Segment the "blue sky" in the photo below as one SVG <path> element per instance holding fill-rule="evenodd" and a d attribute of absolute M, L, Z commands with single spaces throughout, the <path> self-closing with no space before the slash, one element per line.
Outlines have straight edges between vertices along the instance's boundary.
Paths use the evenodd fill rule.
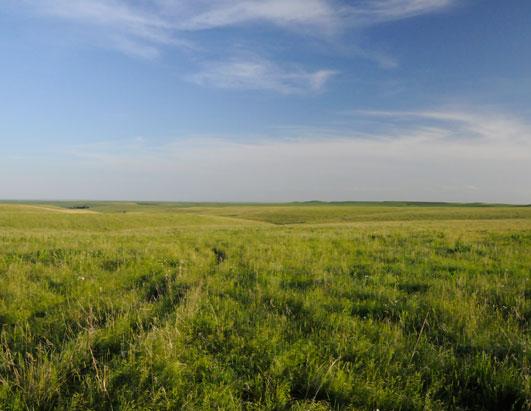
<path fill-rule="evenodd" d="M 0 198 L 257 201 L 324 200 L 391 200 L 531 202 L 531 1 L 520 0 L 150 0 L 0 0 Z"/>

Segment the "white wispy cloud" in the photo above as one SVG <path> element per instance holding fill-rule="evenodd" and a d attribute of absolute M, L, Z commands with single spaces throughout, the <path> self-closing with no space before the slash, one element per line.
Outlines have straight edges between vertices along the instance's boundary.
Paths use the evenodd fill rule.
<path fill-rule="evenodd" d="M 512 115 L 478 111 L 473 111 L 461 109 L 409 111 L 355 111 L 354 115 L 376 117 L 381 121 L 411 123 L 416 127 L 420 125 L 446 131 L 446 135 L 461 138 L 475 138 L 482 142 L 489 141 L 493 142 L 506 141 L 513 143 L 531 143 L 531 129 L 528 123 Z"/>
<path fill-rule="evenodd" d="M 154 7 L 139 7 L 139 3 L 135 3 L 119 0 L 19 0 L 20 6 L 41 16 L 58 18 L 67 22 L 71 22 L 77 26 L 85 26 L 88 32 L 98 39 L 97 44 L 106 47 L 112 47 L 126 54 L 149 59 L 158 57 L 162 48 L 166 46 L 184 48 L 190 48 L 194 46 L 186 39 L 176 35 L 174 28 L 170 21 Z"/>
<path fill-rule="evenodd" d="M 338 16 L 332 2 L 324 0 L 219 0 L 210 2 L 202 1 L 195 2 L 193 6 L 188 8 L 188 15 L 178 23 L 178 28 L 186 30 L 202 30 L 236 25 L 256 21 L 266 22 L 292 29 L 303 27 L 318 27 L 323 29 L 330 30 L 338 23 Z"/>
<path fill-rule="evenodd" d="M 431 13 L 447 9 L 455 4 L 456 0 L 368 0 L 355 3 L 348 11 L 347 16 L 351 24 L 360 25 L 362 24 L 369 25 L 377 24 L 383 22 L 403 19 Z"/>
<path fill-rule="evenodd" d="M 268 24 L 282 30 L 295 31 L 300 34 L 328 38 L 347 29 L 358 29 L 383 22 L 401 19 L 443 10 L 453 5 L 455 0 L 361 0 L 354 1 L 338 0 L 144 0 L 140 1 L 116 0 L 4 0 L 11 4 L 42 16 L 54 17 L 86 27 L 98 46 L 110 47 L 132 56 L 155 60 L 167 47 L 175 48 L 198 49 L 196 32 L 237 26 L 250 27 L 255 23 Z M 333 73 L 326 69 L 311 72 L 297 68 L 291 73 L 286 72 L 286 65 L 282 68 L 250 61 L 240 63 L 229 56 L 229 60 L 221 63 L 211 62 L 216 68 L 204 70 L 196 76 L 196 82 L 200 84 L 251 89 L 266 89 L 290 93 L 301 88 L 319 89 Z M 393 68 L 398 64 L 392 57 L 376 51 L 364 50 L 358 57 L 367 58 L 386 68 Z M 237 74 L 230 76 L 229 69 L 235 69 Z"/>
<path fill-rule="evenodd" d="M 94 24 L 110 26 L 121 31 L 129 32 L 133 35 L 155 41 L 167 42 L 171 39 L 170 31 L 194 31 L 225 27 L 261 21 L 283 27 L 291 30 L 300 28 L 321 29 L 313 34 L 332 32 L 344 27 L 365 25 L 412 17 L 445 9 L 453 5 L 455 0 L 362 0 L 354 1 L 332 0 L 147 0 L 136 2 L 122 0 L 20 0 L 20 2 L 43 13 Z"/>
<path fill-rule="evenodd" d="M 281 66 L 272 62 L 255 56 L 244 59 L 237 59 L 219 62 L 207 62 L 200 71 L 189 77 L 189 80 L 198 84 L 212 86 L 218 88 L 248 90 L 270 90 L 285 94 L 316 92 L 320 91 L 331 77 L 337 73 L 333 70 L 323 69 L 315 71 L 308 71 L 298 67 L 291 67 Z"/>
<path fill-rule="evenodd" d="M 160 52 L 159 48 L 148 43 L 133 41 L 126 36 L 116 35 L 110 37 L 112 47 L 130 56 L 151 60 L 158 58 L 160 56 Z"/>
<path fill-rule="evenodd" d="M 6 197 L 43 196 L 82 198 L 152 199 L 157 200 L 279 201 L 316 199 L 329 200 L 386 200 L 477 201 L 531 203 L 531 124 L 521 119 L 496 112 L 479 112 L 472 110 L 433 110 L 412 112 L 373 112 L 356 115 L 374 116 L 394 122 L 388 130 L 347 132 L 330 128 L 325 131 L 293 128 L 282 139 L 265 136 L 246 142 L 238 142 L 226 137 L 205 137 L 191 136 L 156 145 L 149 144 L 149 139 L 114 142 L 71 149 L 56 159 L 51 167 L 49 162 L 40 166 L 38 161 L 21 163 L 20 177 L 16 170 L 16 163 L 0 165 L 11 170 L 3 185 Z M 35 192 L 35 183 L 24 180 L 29 166 L 32 175 L 42 177 L 41 192 Z M 397 123 L 403 117 L 416 120 L 409 123 Z"/>

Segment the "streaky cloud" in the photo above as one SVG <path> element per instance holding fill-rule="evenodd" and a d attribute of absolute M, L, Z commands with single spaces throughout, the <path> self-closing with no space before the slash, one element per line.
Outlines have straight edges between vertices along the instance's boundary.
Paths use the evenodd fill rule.
<path fill-rule="evenodd" d="M 309 71 L 296 66 L 286 67 L 256 56 L 245 59 L 241 58 L 218 62 L 211 62 L 204 63 L 200 71 L 192 75 L 188 76 L 188 80 L 200 85 L 226 89 L 253 90 L 266 90 L 278 92 L 284 94 L 292 94 L 314 92 L 320 92 L 326 84 L 337 72 L 333 70 L 325 69 Z"/>
<path fill-rule="evenodd" d="M 161 48 L 165 46 L 192 47 L 191 42 L 185 38 L 187 33 L 207 30 L 224 28 L 258 22 L 268 23 L 285 30 L 298 31 L 315 36 L 328 36 L 349 28 L 359 28 L 389 21 L 402 19 L 435 12 L 448 8 L 454 4 L 454 0 L 362 0 L 351 2 L 340 0 L 158 0 L 147 0 L 136 2 L 121 0 L 16 0 L 6 0 L 11 4 L 43 16 L 49 16 L 88 25 L 99 31 L 111 41 L 117 37 L 128 43 L 131 47 L 121 47 L 120 42 L 116 43 L 116 48 L 128 54 L 134 43 L 138 43 L 138 48 Z M 385 58 L 384 64 L 391 66 L 395 65 L 391 59 Z M 135 53 L 141 55 L 146 53 Z"/>
<path fill-rule="evenodd" d="M 454 135 L 469 138 L 473 137 L 491 140 L 498 140 L 502 139 L 517 142 L 522 142 L 531 143 L 531 128 L 526 122 L 512 115 L 503 113 L 494 113 L 487 111 L 476 110 L 476 111 L 459 108 L 452 109 L 429 110 L 411 111 L 399 111 L 359 110 L 352 112 L 356 116 L 374 117 L 382 121 L 405 121 L 416 125 L 429 123 L 444 124 L 445 129 L 452 131 Z"/>
<path fill-rule="evenodd" d="M 292 127 L 282 139 L 265 135 L 246 142 L 238 142 L 227 136 L 187 136 L 162 144 L 154 145 L 140 139 L 64 148 L 53 163 L 26 162 L 23 169 L 17 171 L 17 162 L 2 165 L 13 169 L 3 195 L 13 197 L 36 196 L 49 197 L 96 198 L 210 201 L 283 201 L 316 199 L 325 200 L 382 200 L 471 201 L 531 203 L 531 125 L 523 120 L 495 112 L 479 114 L 473 110 L 461 111 L 461 116 L 454 115 L 455 110 L 434 110 L 393 114 L 417 117 L 443 119 L 436 126 L 419 122 L 397 125 L 387 131 L 351 132 Z M 35 192 L 35 181 L 26 181 L 28 163 L 34 176 L 39 176 L 39 191 Z M 393 112 L 381 112 L 385 117 Z M 86 182 L 83 186 L 78 185 L 79 180 Z"/>
<path fill-rule="evenodd" d="M 375 24 L 436 12 L 451 6 L 455 0 L 376 0 L 370 1 L 320 0 L 144 0 L 135 2 L 123 0 L 16 0 L 5 0 L 11 5 L 42 17 L 61 19 L 84 28 L 93 39 L 96 46 L 114 49 L 129 56 L 150 60 L 154 60 L 169 50 L 178 49 L 196 52 L 195 62 L 205 60 L 201 55 L 203 47 L 201 37 L 193 33 L 216 29 L 220 30 L 238 26 L 248 30 L 258 23 L 280 30 L 329 41 L 346 30 L 359 30 Z M 290 67 L 284 63 L 274 63 L 262 57 L 249 61 L 234 59 L 229 51 L 228 58 L 223 61 L 210 61 L 188 78 L 198 85 L 227 89 L 275 91 L 284 95 L 320 91 L 336 72 L 327 68 L 319 68 L 313 71 L 299 66 Z M 393 57 L 374 50 L 360 50 L 355 55 L 374 62 L 383 68 L 394 68 L 399 64 Z"/>

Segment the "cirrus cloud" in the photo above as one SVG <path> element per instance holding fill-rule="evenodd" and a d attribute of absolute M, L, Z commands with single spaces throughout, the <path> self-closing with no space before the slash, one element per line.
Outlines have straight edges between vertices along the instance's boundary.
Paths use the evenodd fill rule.
<path fill-rule="evenodd" d="M 145 0 L 133 2 L 124 0 L 5 0 L 15 9 L 21 9 L 41 17 L 55 18 L 75 24 L 77 29 L 83 26 L 97 45 L 118 50 L 125 54 L 146 59 L 156 59 L 165 51 L 176 48 L 196 51 L 213 47 L 205 43 L 196 33 L 215 29 L 220 30 L 234 27 L 251 28 L 260 23 L 282 31 L 295 32 L 299 35 L 328 39 L 348 29 L 360 30 L 368 26 L 435 12 L 451 7 L 455 0 L 359 0 L 355 1 L 337 0 Z M 320 90 L 334 72 L 325 67 L 313 71 L 283 64 L 263 61 L 238 61 L 228 46 L 227 60 L 208 62 L 192 77 L 197 84 L 219 87 L 253 90 L 272 90 L 285 94 L 292 94 L 301 90 Z M 392 57 L 375 50 L 360 50 L 356 56 L 374 61 L 384 68 L 393 68 L 398 64 Z M 197 60 L 204 61 L 204 57 L 200 56 Z"/>
<path fill-rule="evenodd" d="M 247 59 L 235 59 L 228 61 L 205 63 L 200 71 L 187 78 L 192 82 L 202 85 L 206 85 L 224 89 L 253 90 L 268 90 L 286 94 L 296 94 L 321 91 L 329 79 L 337 74 L 335 70 L 324 69 L 313 71 L 308 71 L 298 67 L 287 68 L 255 56 Z"/>

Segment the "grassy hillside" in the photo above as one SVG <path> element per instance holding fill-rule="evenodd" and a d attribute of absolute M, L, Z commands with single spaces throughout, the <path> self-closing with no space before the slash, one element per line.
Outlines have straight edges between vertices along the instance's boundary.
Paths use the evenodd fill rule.
<path fill-rule="evenodd" d="M 427 410 L 466 409 L 517 410 L 530 408 L 529 355 L 531 303 L 531 207 L 431 204 L 319 204 L 261 205 L 161 203 L 69 203 L 0 204 L 0 409 L 93 409 L 97 410 L 164 409 Z"/>

